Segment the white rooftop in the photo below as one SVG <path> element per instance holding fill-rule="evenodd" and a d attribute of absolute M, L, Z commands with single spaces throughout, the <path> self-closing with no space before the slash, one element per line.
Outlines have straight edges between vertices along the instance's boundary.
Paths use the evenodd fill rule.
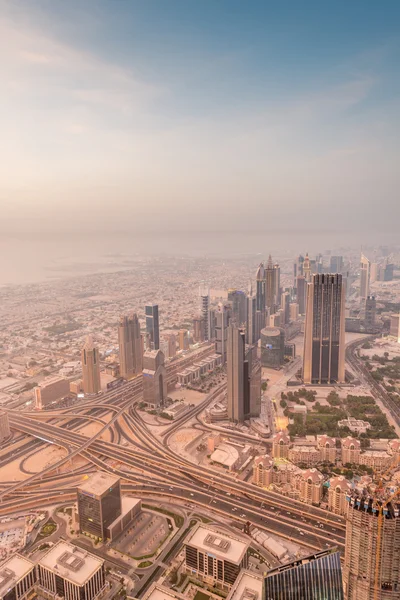
<path fill-rule="evenodd" d="M 120 480 L 118 476 L 103 472 L 101 471 L 96 472 L 78 486 L 79 490 L 95 495 L 100 496 L 109 489 L 116 485 Z"/>
<path fill-rule="evenodd" d="M 262 592 L 263 580 L 262 576 L 243 569 L 242 568 L 226 600 L 262 600 Z"/>
<path fill-rule="evenodd" d="M 218 529 L 199 524 L 188 536 L 185 541 L 185 544 L 195 547 L 199 550 L 213 555 L 220 559 L 229 561 L 235 564 L 240 564 L 250 544 L 247 540 L 242 539 L 222 531 Z"/>
<path fill-rule="evenodd" d="M 15 554 L 0 565 L 0 598 L 2 598 L 11 587 L 15 586 L 17 582 L 28 574 L 35 566 L 33 562 L 26 558 L 18 554 Z"/>
<path fill-rule="evenodd" d="M 85 584 L 101 566 L 104 561 L 92 554 L 70 543 L 61 540 L 56 544 L 39 560 L 38 564 L 61 576 L 76 585 L 81 586 Z"/>

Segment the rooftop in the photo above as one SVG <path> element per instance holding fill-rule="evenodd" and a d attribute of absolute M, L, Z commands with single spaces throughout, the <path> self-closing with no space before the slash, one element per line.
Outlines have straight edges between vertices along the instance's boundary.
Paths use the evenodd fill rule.
<path fill-rule="evenodd" d="M 261 600 L 262 596 L 263 578 L 259 575 L 243 569 L 240 572 L 226 600 Z"/>
<path fill-rule="evenodd" d="M 213 461 L 228 467 L 232 467 L 237 461 L 239 457 L 238 450 L 234 447 L 230 445 L 224 443 L 219 445 L 217 449 L 213 452 L 210 458 Z"/>
<path fill-rule="evenodd" d="M 194 547 L 206 553 L 210 553 L 220 559 L 229 561 L 239 565 L 250 545 L 248 541 L 217 529 L 200 524 L 185 538 L 185 543 Z"/>
<path fill-rule="evenodd" d="M 78 486 L 78 490 L 94 495 L 99 496 L 103 494 L 111 488 L 119 483 L 120 479 L 118 476 L 99 471 L 96 472 Z"/>
<path fill-rule="evenodd" d="M 172 590 L 156 583 L 153 583 L 147 592 L 143 597 L 143 600 L 185 600 L 185 596 L 178 592 Z"/>
<path fill-rule="evenodd" d="M 103 560 L 88 552 L 61 539 L 57 544 L 52 547 L 39 561 L 38 564 L 58 574 L 78 586 L 83 586 L 103 564 Z"/>
<path fill-rule="evenodd" d="M 0 598 L 3 598 L 7 591 L 16 584 L 19 580 L 27 575 L 34 567 L 34 563 L 28 559 L 18 554 L 15 554 L 0 565 Z"/>

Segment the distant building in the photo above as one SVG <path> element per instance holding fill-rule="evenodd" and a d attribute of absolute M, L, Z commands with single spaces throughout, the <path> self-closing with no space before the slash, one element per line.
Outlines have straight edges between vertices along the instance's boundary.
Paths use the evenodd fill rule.
<path fill-rule="evenodd" d="M 199 290 L 200 304 L 201 316 L 203 321 L 204 333 L 204 340 L 209 341 L 212 339 L 211 335 L 210 324 L 210 307 L 209 288 L 203 282 L 200 286 Z M 200 341 L 199 339 L 195 341 Z"/>
<path fill-rule="evenodd" d="M 260 263 L 256 273 L 256 310 L 261 312 L 265 312 L 266 304 L 266 294 L 265 271 L 264 263 Z"/>
<path fill-rule="evenodd" d="M 276 327 L 266 327 L 261 332 L 261 364 L 263 367 L 280 368 L 284 363 L 285 337 L 283 329 Z"/>
<path fill-rule="evenodd" d="M 151 349 L 158 350 L 159 348 L 160 337 L 159 328 L 159 308 L 157 304 L 150 304 L 145 306 L 146 331 L 149 335 L 151 347 Z"/>
<path fill-rule="evenodd" d="M 79 526 L 80 531 L 94 536 L 104 540 L 107 538 L 107 529 L 111 523 L 115 521 L 121 514 L 122 510 L 121 497 L 120 478 L 114 475 L 98 471 L 78 486 L 77 495 Z"/>
<path fill-rule="evenodd" d="M 366 331 L 371 333 L 375 331 L 376 311 L 376 300 L 374 296 L 368 296 L 365 303 L 365 309 L 364 326 Z"/>
<path fill-rule="evenodd" d="M 280 431 L 273 437 L 272 444 L 272 456 L 275 458 L 281 458 L 288 459 L 289 455 L 290 439 L 284 432 Z"/>
<path fill-rule="evenodd" d="M 305 314 L 306 304 L 306 287 L 307 283 L 304 276 L 302 275 L 297 277 L 297 285 L 296 283 L 297 291 L 297 302 L 299 306 L 299 312 L 300 316 Z"/>
<path fill-rule="evenodd" d="M 360 301 L 363 306 L 369 294 L 370 280 L 370 262 L 365 255 L 361 254 L 360 267 L 360 286 L 359 291 Z"/>
<path fill-rule="evenodd" d="M 0 565 L 0 598 L 3 600 L 30 600 L 35 592 L 36 574 L 35 563 L 19 554 L 14 554 Z"/>
<path fill-rule="evenodd" d="M 375 471 L 380 472 L 386 468 L 388 468 L 392 461 L 392 456 L 385 451 L 377 450 L 373 450 L 367 449 L 359 455 L 359 464 L 364 465 L 371 468 Z"/>
<path fill-rule="evenodd" d="M 347 479 L 343 476 L 336 476 L 329 479 L 328 498 L 328 509 L 334 513 L 340 515 L 345 515 L 347 510 L 348 504 L 346 497 L 350 489 L 350 485 Z"/>
<path fill-rule="evenodd" d="M 390 335 L 394 337 L 395 337 L 395 339 L 400 341 L 400 314 L 395 314 L 390 316 Z"/>
<path fill-rule="evenodd" d="M 257 311 L 257 300 L 256 296 L 252 292 L 252 287 L 250 286 L 246 299 L 247 305 L 246 315 L 247 313 L 246 334 L 246 343 L 251 345 L 257 343 L 259 336 L 259 331 L 257 327 L 257 321 L 256 317 Z"/>
<path fill-rule="evenodd" d="M 129 379 L 136 375 L 140 374 L 142 370 L 142 347 L 139 321 L 137 315 L 133 313 L 134 314 L 122 316 L 119 323 L 118 330 L 120 369 L 120 374 L 124 379 Z"/>
<path fill-rule="evenodd" d="M 45 408 L 68 395 L 70 391 L 69 381 L 65 378 L 57 376 L 47 378 L 34 388 L 35 403 L 36 409 L 41 410 Z"/>
<path fill-rule="evenodd" d="M 189 340 L 188 333 L 186 329 L 180 329 L 179 332 L 179 344 L 180 350 L 188 350 L 189 348 Z"/>
<path fill-rule="evenodd" d="M 228 327 L 230 319 L 230 312 L 229 307 L 221 303 L 220 303 L 215 314 L 216 319 L 215 332 L 216 339 L 215 346 L 215 350 L 217 354 L 221 355 L 222 359 L 222 363 L 225 364 L 227 357 L 227 343 Z"/>
<path fill-rule="evenodd" d="M 253 468 L 253 483 L 260 487 L 269 487 L 273 482 L 273 470 L 274 462 L 269 456 L 265 455 L 266 456 L 259 456 L 254 459 Z"/>
<path fill-rule="evenodd" d="M 1 444 L 10 437 L 11 434 L 10 429 L 9 422 L 8 413 L 5 411 L 0 410 L 0 444 Z"/>
<path fill-rule="evenodd" d="M 344 264 L 343 263 L 343 256 L 331 256 L 330 259 L 330 271 L 332 274 L 339 273 L 343 273 Z"/>
<path fill-rule="evenodd" d="M 66 600 L 96 600 L 102 598 L 108 589 L 105 576 L 104 560 L 85 550 L 63 540 L 60 540 L 46 552 L 39 561 L 37 569 L 38 579 L 38 593 L 40 597 L 49 598 L 62 598 Z"/>
<path fill-rule="evenodd" d="M 283 292 L 281 295 L 281 308 L 283 312 L 283 319 L 284 323 L 282 324 L 288 324 L 290 319 L 290 293 L 288 292 Z"/>
<path fill-rule="evenodd" d="M 341 439 L 342 460 L 342 464 L 359 464 L 360 448 L 360 441 L 357 439 L 349 436 Z"/>
<path fill-rule="evenodd" d="M 245 326 L 247 318 L 246 309 L 247 309 L 246 302 L 246 295 L 243 291 L 234 289 L 230 289 L 228 292 L 228 301 L 231 305 L 232 309 L 232 319 L 236 324 L 238 326 Z"/>
<path fill-rule="evenodd" d="M 193 320 L 193 338 L 195 343 L 200 343 L 204 341 L 205 339 L 205 330 L 206 330 L 204 318 L 199 316 L 200 317 L 195 317 Z"/>
<path fill-rule="evenodd" d="M 340 555 L 335 549 L 320 552 L 284 565 L 269 571 L 264 579 L 263 600 L 301 600 L 323 598 L 329 600 L 344 600 Z"/>
<path fill-rule="evenodd" d="M 265 304 L 266 308 L 271 310 L 275 310 L 275 306 L 280 303 L 280 268 L 278 264 L 273 264 L 272 259 L 270 254 L 268 260 L 265 270 Z"/>
<path fill-rule="evenodd" d="M 185 555 L 184 568 L 187 573 L 193 575 L 211 585 L 215 585 L 228 591 L 235 582 L 241 569 L 248 567 L 248 550 L 250 545 L 249 540 L 208 525 L 198 524 L 188 535 L 184 541 L 184 549 Z"/>
<path fill-rule="evenodd" d="M 100 361 L 98 349 L 94 344 L 91 336 L 89 336 L 81 352 L 82 370 L 83 388 L 85 394 L 97 394 L 101 391 L 100 370 Z"/>
<path fill-rule="evenodd" d="M 154 408 L 157 408 L 163 405 L 167 396 L 167 374 L 164 362 L 164 354 L 159 350 L 146 351 L 143 357 L 143 398 L 145 403 Z"/>
<path fill-rule="evenodd" d="M 303 263 L 303 273 L 306 284 L 307 283 L 311 282 L 312 277 L 312 273 L 310 260 L 307 252 Z"/>
<path fill-rule="evenodd" d="M 289 307 L 290 313 L 290 320 L 293 321 L 297 321 L 299 317 L 299 304 L 297 303 L 292 302 Z"/>
<path fill-rule="evenodd" d="M 345 292 L 342 282 L 342 275 L 316 274 L 307 289 L 307 307 L 305 327 L 303 364 L 303 379 L 305 384 L 328 384 L 345 382 Z"/>
<path fill-rule="evenodd" d="M 394 276 L 394 265 L 391 263 L 386 262 L 386 263 L 383 270 L 383 281 L 392 281 Z"/>
<path fill-rule="evenodd" d="M 366 433 L 371 427 L 370 422 L 353 418 L 355 417 L 349 417 L 338 422 L 338 426 L 342 428 L 347 428 L 354 433 L 359 433 L 357 434 Z"/>

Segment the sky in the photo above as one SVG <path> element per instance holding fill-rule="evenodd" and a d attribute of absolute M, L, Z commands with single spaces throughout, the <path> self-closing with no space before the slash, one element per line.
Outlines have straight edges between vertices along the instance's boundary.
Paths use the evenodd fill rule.
<path fill-rule="evenodd" d="M 349 2 L 237 0 L 0 0 L 0 231 L 4 236 L 18 231 L 31 235 L 131 234 L 145 236 L 183 233 L 189 241 L 192 234 L 222 235 L 302 232 L 306 236 L 317 232 L 351 238 L 392 237 L 399 231 L 400 61 L 400 2 L 394 1 L 369 2 L 354 0 Z"/>

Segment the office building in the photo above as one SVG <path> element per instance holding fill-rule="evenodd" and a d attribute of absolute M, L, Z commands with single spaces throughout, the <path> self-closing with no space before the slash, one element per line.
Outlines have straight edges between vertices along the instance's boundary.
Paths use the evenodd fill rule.
<path fill-rule="evenodd" d="M 78 486 L 77 493 L 77 497 L 79 524 L 80 531 L 104 540 L 107 538 L 107 527 L 121 515 L 122 509 L 121 499 L 120 478 L 114 475 L 98 471 Z"/>
<path fill-rule="evenodd" d="M 304 261 L 304 257 L 301 255 L 299 255 L 296 260 L 293 266 L 293 277 L 294 275 L 293 284 L 294 288 L 296 288 L 297 282 L 297 277 L 299 276 L 303 276 L 304 272 L 303 269 Z"/>
<path fill-rule="evenodd" d="M 263 600 L 344 600 L 340 556 L 336 550 L 326 550 L 278 567 L 268 572 L 264 580 L 264 589 Z"/>
<path fill-rule="evenodd" d="M 149 335 L 150 341 L 150 345 L 152 350 L 158 350 L 159 348 L 160 337 L 159 330 L 159 308 L 157 304 L 150 304 L 145 306 L 146 331 Z"/>
<path fill-rule="evenodd" d="M 102 598 L 108 589 L 105 576 L 104 560 L 87 551 L 60 539 L 38 562 L 37 572 L 38 578 L 38 595 L 46 600 L 62 598 L 66 600 L 96 600 Z"/>
<path fill-rule="evenodd" d="M 379 516 L 378 508 L 380 503 L 377 499 L 368 494 L 363 496 L 352 493 L 347 496 L 349 504 L 346 516 L 346 531 L 345 554 L 343 573 L 344 588 L 347 600 L 398 600 L 400 593 L 400 528 L 399 505 L 395 499 L 386 505 L 383 514 Z"/>
<path fill-rule="evenodd" d="M 14 554 L 0 565 L 0 599 L 5 600 L 29 600 L 33 597 L 35 592 L 36 574 L 35 563 L 19 554 Z"/>
<path fill-rule="evenodd" d="M 125 379 L 129 379 L 141 373 L 142 369 L 142 346 L 139 319 L 134 312 L 133 314 L 121 317 L 118 328 L 119 355 L 120 365 L 120 375 Z"/>
<path fill-rule="evenodd" d="M 209 341 L 212 339 L 210 333 L 210 313 L 209 315 L 210 305 L 209 289 L 204 282 L 200 286 L 199 291 L 201 316 L 202 316 L 204 327 L 204 340 Z"/>
<path fill-rule="evenodd" d="M 264 264 L 260 263 L 256 273 L 256 309 L 261 312 L 265 311 L 266 303 L 266 290 L 265 271 Z"/>
<path fill-rule="evenodd" d="M 303 275 L 306 283 L 307 283 L 311 282 L 312 275 L 311 264 L 308 254 L 307 252 L 303 264 Z"/>
<path fill-rule="evenodd" d="M 281 309 L 283 312 L 283 324 L 288 324 L 290 320 L 290 293 L 288 292 L 283 292 L 281 295 Z"/>
<path fill-rule="evenodd" d="M 297 321 L 299 317 L 299 305 L 297 302 L 293 302 L 289 304 L 290 317 L 290 321 Z"/>
<path fill-rule="evenodd" d="M 265 269 L 265 296 L 266 308 L 270 310 L 271 312 L 275 310 L 275 306 L 280 303 L 280 268 L 278 264 L 273 264 L 271 254 L 268 259 L 267 265 Z"/>
<path fill-rule="evenodd" d="M 400 341 L 400 314 L 392 314 L 390 318 L 390 335 L 396 338 L 396 340 Z"/>
<path fill-rule="evenodd" d="M 279 368 L 284 364 L 285 338 L 283 329 L 276 327 L 265 327 L 261 332 L 261 363 L 262 367 Z"/>
<path fill-rule="evenodd" d="M 81 352 L 82 371 L 83 389 L 85 394 L 97 394 L 101 391 L 100 370 L 100 361 L 98 349 L 94 344 L 91 336 L 89 336 Z"/>
<path fill-rule="evenodd" d="M 60 400 L 69 394 L 70 390 L 69 381 L 65 377 L 54 376 L 47 378 L 34 388 L 35 405 L 38 410 L 46 409 L 49 406 Z"/>
<path fill-rule="evenodd" d="M 229 289 L 228 292 L 228 301 L 231 306 L 231 316 L 236 325 L 241 327 L 245 325 L 247 316 L 246 313 L 246 295 L 242 290 Z"/>
<path fill-rule="evenodd" d="M 341 274 L 330 275 L 326 274 L 318 274 L 313 276 L 313 281 L 307 286 L 307 300 L 303 365 L 303 379 L 305 384 L 322 384 L 345 383 L 345 297 Z"/>
<path fill-rule="evenodd" d="M 262 596 L 263 580 L 262 576 L 249 570 L 242 569 L 239 574 L 228 595 L 226 600 L 262 600 Z"/>
<path fill-rule="evenodd" d="M 245 359 L 245 333 L 232 323 L 228 326 L 227 345 L 227 400 L 228 418 L 232 421 L 242 423 L 250 411 L 250 399 L 248 363 Z"/>
<path fill-rule="evenodd" d="M 215 585 L 228 591 L 235 582 L 241 569 L 248 567 L 248 560 L 249 540 L 208 525 L 198 524 L 188 535 L 184 542 L 184 550 L 185 554 L 184 567 L 187 573 L 193 575 L 211 585 Z"/>
<path fill-rule="evenodd" d="M 201 343 L 205 341 L 205 335 L 206 335 L 205 331 L 205 329 L 206 331 L 204 318 L 202 316 L 198 316 L 193 319 L 193 339 L 195 343 Z"/>
<path fill-rule="evenodd" d="M 370 283 L 374 283 L 380 279 L 380 265 L 375 262 L 370 264 Z"/>
<path fill-rule="evenodd" d="M 376 320 L 376 300 L 374 296 L 368 296 L 365 303 L 365 308 L 364 325 L 366 332 L 371 333 L 375 330 Z"/>
<path fill-rule="evenodd" d="M 256 326 L 257 322 L 256 318 L 257 306 L 257 301 L 256 297 L 252 292 L 252 287 L 251 284 L 246 298 L 247 306 L 246 315 L 247 313 L 246 334 L 246 343 L 251 345 L 256 343 L 260 337 L 257 338 L 257 330 Z"/>
<path fill-rule="evenodd" d="M 359 294 L 361 303 L 364 304 L 369 294 L 370 278 L 370 261 L 364 256 L 366 255 L 361 254 L 360 267 L 360 283 Z"/>
<path fill-rule="evenodd" d="M 222 359 L 222 364 L 226 364 L 227 352 L 227 339 L 228 327 L 230 319 L 230 307 L 224 304 L 219 303 L 217 309 L 215 313 L 216 324 L 215 325 L 215 333 L 216 339 L 215 346 L 215 350 L 217 354 L 221 355 Z"/>
<path fill-rule="evenodd" d="M 209 337 L 209 341 L 215 341 L 216 339 L 216 309 L 211 309 L 210 307 L 208 317 Z"/>
<path fill-rule="evenodd" d="M 305 314 L 306 304 L 306 291 L 307 287 L 306 283 L 305 278 L 304 276 L 298 276 L 297 279 L 297 302 L 299 306 L 299 312 L 300 316 Z"/>
<path fill-rule="evenodd" d="M 343 257 L 344 256 L 331 256 L 330 259 L 330 272 L 334 274 L 338 273 L 342 273 L 344 268 Z"/>
<path fill-rule="evenodd" d="M 245 359 L 248 363 L 250 394 L 250 408 L 249 417 L 259 417 L 261 412 L 261 364 L 255 355 L 257 350 L 256 346 L 246 347 L 246 352 Z"/>
<path fill-rule="evenodd" d="M 1 444 L 9 438 L 11 434 L 10 430 L 8 413 L 6 411 L 0 410 L 0 444 Z"/>
<path fill-rule="evenodd" d="M 167 374 L 165 366 L 164 354 L 159 350 L 146 351 L 143 357 L 143 399 L 146 404 L 153 408 L 158 408 L 163 405 L 167 397 Z"/>

